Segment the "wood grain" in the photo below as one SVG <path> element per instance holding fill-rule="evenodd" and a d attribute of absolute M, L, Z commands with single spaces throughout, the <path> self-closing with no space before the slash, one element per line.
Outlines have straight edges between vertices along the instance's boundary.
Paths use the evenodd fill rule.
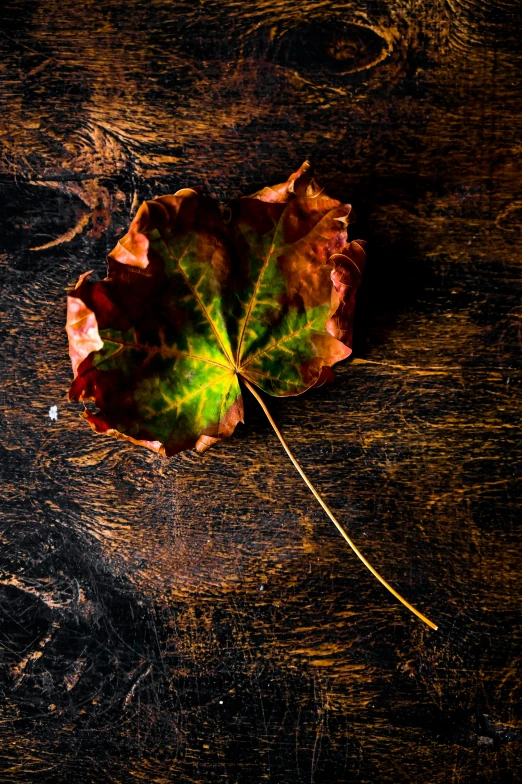
<path fill-rule="evenodd" d="M 345 2 L 154 2 L 6 0 L 0 12 L 0 185 L 4 214 L 0 254 L 3 283 L 2 462 L 2 782 L 17 783 L 153 782 L 160 784 L 334 782 L 512 783 L 522 779 L 520 452 L 522 159 L 520 4 L 512 0 Z M 395 587 L 440 624 L 440 632 L 428 631 L 391 600 L 346 548 L 290 465 L 253 399 L 247 402 L 245 427 L 202 458 L 189 452 L 168 460 L 91 433 L 65 398 L 70 376 L 65 330 L 65 288 L 88 268 L 103 276 L 106 257 L 142 199 L 198 184 L 223 201 L 284 178 L 306 158 L 314 160 L 318 177 L 335 197 L 351 200 L 359 219 L 353 233 L 368 240 L 369 258 L 357 310 L 354 360 L 341 366 L 334 384 L 298 398 L 268 402 L 296 455 L 365 554 Z"/>

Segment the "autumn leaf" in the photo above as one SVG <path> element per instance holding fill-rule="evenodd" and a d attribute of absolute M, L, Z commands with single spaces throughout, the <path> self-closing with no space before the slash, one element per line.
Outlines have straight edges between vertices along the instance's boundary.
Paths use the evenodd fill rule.
<path fill-rule="evenodd" d="M 195 189 L 187 189 L 143 203 L 125 236 L 109 256 L 109 276 L 102 282 L 90 283 L 89 274 L 82 276 L 68 302 L 68 332 L 75 379 L 70 390 L 71 400 L 94 400 L 98 412 L 84 414 L 95 430 L 125 437 L 168 455 L 193 447 L 202 452 L 217 440 L 229 436 L 243 417 L 243 402 L 239 379 L 247 380 L 271 395 L 298 395 L 332 377 L 331 366 L 350 355 L 354 300 L 365 258 L 363 243 L 346 240 L 351 207 L 325 195 L 312 179 L 307 162 L 285 182 L 236 201 L 228 227 L 224 224 L 217 202 Z"/>
<path fill-rule="evenodd" d="M 298 395 L 333 378 L 332 365 L 350 356 L 355 297 L 365 259 L 364 242 L 347 240 L 352 207 L 326 196 L 311 176 L 307 162 L 284 183 L 266 188 L 231 205 L 231 218 L 226 226 L 217 203 L 197 189 L 187 189 L 143 203 L 127 232 L 108 257 L 108 276 L 104 281 L 91 283 L 88 272 L 81 276 L 68 301 L 67 327 L 74 378 L 69 394 L 71 400 L 94 401 L 97 411 L 85 409 L 84 416 L 96 431 L 125 438 L 168 456 L 193 447 L 201 453 L 220 439 L 230 436 L 243 417 L 242 382 L 257 399 L 296 469 L 353 551 L 388 591 L 433 629 L 438 627 L 413 607 L 374 569 L 351 540 L 302 469 L 271 416 L 256 387 L 269 394 L 279 396 Z"/>

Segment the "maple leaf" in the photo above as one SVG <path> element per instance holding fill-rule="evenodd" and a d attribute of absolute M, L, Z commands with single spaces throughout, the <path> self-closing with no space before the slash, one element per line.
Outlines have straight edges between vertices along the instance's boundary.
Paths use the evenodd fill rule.
<path fill-rule="evenodd" d="M 333 377 L 331 366 L 350 355 L 355 292 L 359 284 L 365 257 L 362 242 L 347 242 L 347 229 L 352 207 L 326 196 L 311 177 L 307 162 L 285 182 L 233 203 L 231 221 L 225 226 L 217 203 L 196 189 L 187 189 L 143 203 L 125 236 L 108 257 L 109 274 L 103 282 L 90 283 L 89 273 L 82 276 L 68 302 L 67 328 L 75 378 L 70 390 L 70 400 L 94 400 L 99 412 L 84 414 L 95 430 L 130 439 L 167 455 L 193 447 L 202 452 L 217 440 L 229 436 L 243 417 L 243 403 L 239 379 L 247 380 L 271 395 L 296 395 Z"/>
<path fill-rule="evenodd" d="M 85 272 L 68 299 L 67 328 L 74 379 L 69 392 L 70 400 L 95 401 L 97 412 L 85 408 L 84 415 L 96 431 L 128 439 L 168 456 L 192 447 L 201 453 L 218 440 L 230 436 L 244 415 L 240 380 L 256 397 L 297 470 L 350 547 L 387 590 L 432 628 L 438 628 L 408 602 L 371 566 L 338 522 L 293 455 L 256 388 L 274 396 L 298 395 L 333 378 L 332 365 L 350 356 L 355 297 L 365 259 L 364 242 L 347 240 L 352 207 L 328 197 L 311 177 L 307 161 L 284 183 L 263 189 L 232 204 L 230 222 L 225 226 L 218 204 L 198 189 L 187 189 L 143 203 L 126 234 L 108 256 L 108 277 L 92 284 Z"/>

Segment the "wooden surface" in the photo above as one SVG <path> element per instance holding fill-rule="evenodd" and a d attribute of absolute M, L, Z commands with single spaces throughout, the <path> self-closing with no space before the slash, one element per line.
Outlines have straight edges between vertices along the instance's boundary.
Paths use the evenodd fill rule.
<path fill-rule="evenodd" d="M 516 0 L 329 2 L 180 2 L 7 0 L 0 12 L 0 191 L 3 207 L 0 256 L 3 281 L 2 587 L 2 782 L 204 784 L 208 782 L 463 784 L 522 781 L 520 451 L 520 287 L 522 203 L 521 6 Z M 393 601 L 347 549 L 290 465 L 254 400 L 247 400 L 247 425 L 202 458 L 189 452 L 166 460 L 137 447 L 94 435 L 65 397 L 70 378 L 65 329 L 65 289 L 87 268 L 104 275 L 105 258 L 142 199 L 199 183 L 223 200 L 285 178 L 308 156 L 331 194 L 352 201 L 359 219 L 351 235 L 369 240 L 369 260 L 358 302 L 354 359 L 340 367 L 335 383 L 299 398 L 268 401 L 295 453 L 369 559 L 399 590 L 441 625 L 432 633 Z"/>

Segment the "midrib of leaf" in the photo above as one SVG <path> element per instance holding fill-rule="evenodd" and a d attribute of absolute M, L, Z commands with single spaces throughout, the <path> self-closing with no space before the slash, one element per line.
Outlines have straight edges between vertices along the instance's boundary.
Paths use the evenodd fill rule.
<path fill-rule="evenodd" d="M 200 393 L 209 386 L 214 383 L 217 383 L 225 378 L 226 374 L 224 375 L 204 386 L 199 388 Z M 225 396 L 224 394 L 221 398 L 219 420 L 221 423 L 222 415 L 222 411 L 224 403 Z M 174 425 L 164 443 L 168 444 L 172 435 L 176 428 L 176 426 Z M 202 414 L 201 413 L 203 398 L 198 409 L 198 414 Z M 235 376 L 230 375 L 231 379 Z M 165 412 L 161 412 L 162 414 Z M 237 377 L 236 382 L 237 384 Z"/>
<path fill-rule="evenodd" d="M 319 330 L 314 330 L 311 325 L 322 317 L 318 316 L 316 318 L 308 322 L 297 330 L 288 334 L 271 344 L 266 348 L 258 352 L 252 357 L 249 358 L 244 364 L 239 367 L 239 372 L 245 370 L 254 360 L 263 355 L 271 352 L 276 347 L 287 341 L 306 330 L 318 332 L 321 334 Z"/>
<path fill-rule="evenodd" d="M 252 310 L 258 294 L 262 279 L 274 252 L 275 239 L 279 225 L 284 214 L 285 210 L 284 210 L 275 226 L 274 235 L 270 248 L 267 255 L 263 261 L 263 264 L 257 279 L 252 296 L 245 315 L 239 339 L 237 353 L 237 366 L 239 366 L 241 361 L 241 352 L 247 324 Z M 258 258 L 262 259 L 262 257 L 252 248 L 258 257 Z"/>
<path fill-rule="evenodd" d="M 267 379 L 271 381 L 282 381 L 278 377 L 267 374 L 260 371 L 253 371 L 250 377 L 253 381 L 252 376 Z M 303 386 L 301 381 L 294 381 L 283 379 L 283 382 L 285 385 L 297 387 L 301 390 Z M 246 373 L 241 375 L 241 379 L 246 379 L 250 374 Z"/>
<path fill-rule="evenodd" d="M 210 386 L 217 384 L 223 380 L 228 376 L 233 377 L 233 368 L 228 368 L 226 373 L 213 379 L 208 383 L 201 386 L 189 393 L 172 405 L 170 405 L 160 411 L 156 411 L 141 418 L 144 420 L 150 419 L 156 416 L 163 415 L 173 410 L 178 408 L 192 398 L 200 394 Z"/>
<path fill-rule="evenodd" d="M 173 254 L 169 246 L 160 231 L 158 232 L 162 242 L 171 258 L 175 261 L 188 287 L 194 296 L 206 319 L 210 325 L 215 335 L 225 357 L 228 360 L 230 369 L 235 369 L 235 365 L 228 353 L 214 324 L 200 296 L 185 272 L 181 265 L 181 263 L 190 245 L 189 241 L 179 259 Z"/>
<path fill-rule="evenodd" d="M 100 360 L 95 366 L 97 366 L 117 356 L 120 352 L 126 348 L 133 349 L 139 349 L 147 351 L 150 354 L 159 353 L 163 356 L 167 357 L 174 356 L 182 356 L 217 366 L 228 370 L 232 369 L 227 366 L 209 359 L 198 356 L 187 352 L 166 347 L 149 346 L 136 343 L 128 343 L 123 341 L 108 339 L 103 339 L 103 343 L 109 343 L 120 346 L 119 350 L 113 354 Z"/>
<path fill-rule="evenodd" d="M 267 256 L 263 261 L 263 265 L 258 277 L 251 300 L 250 300 L 241 331 L 237 354 L 237 366 L 241 368 L 241 351 L 247 324 L 249 318 L 258 294 L 262 278 L 270 261 L 276 250 L 274 246 L 278 228 L 286 211 L 286 207 L 280 217 L 275 227 L 274 234 L 274 238 Z M 322 216 L 322 217 L 303 237 L 299 238 L 299 242 L 305 240 L 317 227 L 334 210 L 330 210 Z M 255 249 L 251 248 L 258 258 L 263 259 Z M 246 367 L 251 360 L 250 360 L 242 367 Z M 248 238 L 241 232 L 244 237 L 248 242 Z M 260 354 L 265 352 L 260 352 L 256 356 Z M 276 344 L 272 344 L 272 347 Z"/>

